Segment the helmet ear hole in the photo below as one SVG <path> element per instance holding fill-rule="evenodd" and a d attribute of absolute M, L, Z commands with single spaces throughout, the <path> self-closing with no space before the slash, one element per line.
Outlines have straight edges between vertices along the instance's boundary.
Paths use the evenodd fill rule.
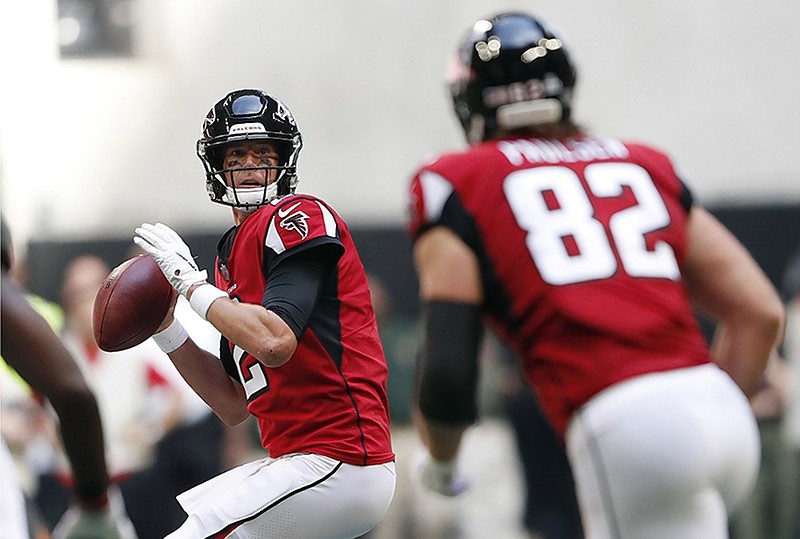
<path fill-rule="evenodd" d="M 219 171 L 224 169 L 224 151 L 218 148 L 209 148 L 207 151 L 207 157 L 208 161 L 211 166 L 215 171 Z"/>
<path fill-rule="evenodd" d="M 295 191 L 298 181 L 297 174 L 293 171 L 286 171 L 282 177 L 278 181 L 277 191 L 278 195 L 283 196 L 295 193 Z"/>
<path fill-rule="evenodd" d="M 219 181 L 215 181 L 210 184 L 213 191 L 213 195 L 218 198 L 222 198 L 226 193 L 226 187 L 223 183 Z"/>

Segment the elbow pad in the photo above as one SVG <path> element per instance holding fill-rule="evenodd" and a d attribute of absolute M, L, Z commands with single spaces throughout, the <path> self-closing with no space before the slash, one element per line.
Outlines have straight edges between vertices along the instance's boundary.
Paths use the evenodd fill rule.
<path fill-rule="evenodd" d="M 445 424 L 455 425 L 472 424 L 477 418 L 478 351 L 483 335 L 480 305 L 440 301 L 428 301 L 423 306 L 423 320 L 424 334 L 422 346 L 418 355 L 416 380 L 418 405 L 420 410 L 426 418 Z"/>

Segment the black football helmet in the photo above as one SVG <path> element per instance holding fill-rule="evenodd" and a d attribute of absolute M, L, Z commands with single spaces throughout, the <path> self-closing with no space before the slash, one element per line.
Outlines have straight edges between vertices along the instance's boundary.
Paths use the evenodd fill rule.
<path fill-rule="evenodd" d="M 205 168 L 207 193 L 212 201 L 237 208 L 246 212 L 251 212 L 279 197 L 294 193 L 298 181 L 296 167 L 298 156 L 302 146 L 302 138 L 293 116 L 287 107 L 277 99 L 258 89 L 242 89 L 231 92 L 213 106 L 206 116 L 197 145 L 197 154 Z M 278 180 L 263 187 L 234 189 L 226 179 L 230 177 L 230 173 L 241 168 L 225 169 L 223 164 L 224 150 L 226 144 L 244 140 L 266 140 L 276 145 L 279 156 L 279 166 L 246 167 L 252 169 L 278 169 Z"/>
<path fill-rule="evenodd" d="M 570 121 L 570 104 L 576 79 L 576 69 L 563 42 L 553 30 L 542 21 L 530 15 L 517 12 L 506 12 L 476 22 L 461 42 L 448 73 L 448 83 L 455 110 L 469 142 L 473 144 L 491 138 L 498 129 L 511 130 L 539 124 Z"/>

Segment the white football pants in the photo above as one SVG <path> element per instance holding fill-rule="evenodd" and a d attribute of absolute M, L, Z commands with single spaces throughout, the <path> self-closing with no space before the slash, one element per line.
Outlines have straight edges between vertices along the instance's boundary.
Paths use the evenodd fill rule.
<path fill-rule="evenodd" d="M 342 463 L 331 458 L 310 454 L 293 454 L 276 459 L 266 458 L 234 468 L 179 495 L 178 500 L 189 516 L 179 529 L 168 535 L 167 539 L 227 538 L 232 539 L 348 539 L 362 535 L 374 527 L 384 515 L 393 497 L 396 479 L 395 462 L 372 466 L 356 466 Z"/>
<path fill-rule="evenodd" d="M 757 477 L 760 455 L 760 444 L 756 422 L 746 397 L 730 377 L 715 365 L 702 366 L 650 374 L 625 381 L 598 394 L 579 410 L 570 422 L 566 439 L 587 539 L 727 539 L 728 516 L 749 493 Z"/>

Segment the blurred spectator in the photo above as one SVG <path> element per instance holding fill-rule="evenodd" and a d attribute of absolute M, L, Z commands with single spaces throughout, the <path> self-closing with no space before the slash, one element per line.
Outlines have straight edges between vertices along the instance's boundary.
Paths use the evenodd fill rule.
<path fill-rule="evenodd" d="M 181 394 L 160 360 L 160 350 L 149 341 L 125 351 L 110 353 L 100 350 L 94 340 L 91 321 L 94 296 L 111 269 L 101 258 L 91 255 L 82 255 L 72 260 L 65 269 L 61 295 L 65 318 L 62 336 L 63 343 L 72 354 L 97 397 L 104 429 L 109 473 L 113 482 L 119 485 L 130 517 L 140 537 L 148 538 L 146 531 L 149 524 L 159 517 L 160 505 L 149 502 L 162 496 L 158 484 L 145 486 L 144 474 L 153 461 L 154 447 L 180 420 L 183 406 Z M 50 521 L 64 508 L 63 487 L 72 481 L 63 456 L 59 451 L 55 472 L 40 476 L 37 500 Z"/>

